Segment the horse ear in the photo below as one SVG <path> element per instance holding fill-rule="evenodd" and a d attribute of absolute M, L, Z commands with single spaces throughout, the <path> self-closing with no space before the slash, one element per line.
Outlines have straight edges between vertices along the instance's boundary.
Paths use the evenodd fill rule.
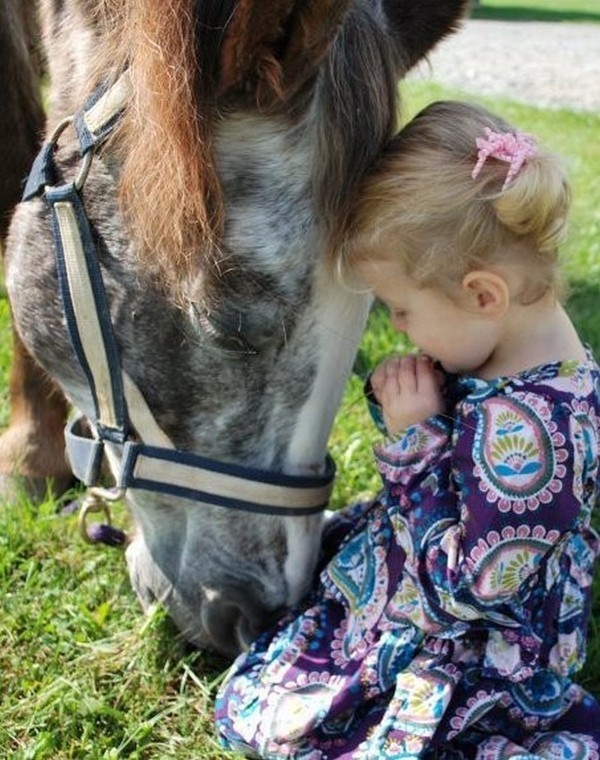
<path fill-rule="evenodd" d="M 459 28 L 462 21 L 466 18 L 470 4 L 469 0 L 398 0 L 382 0 L 382 9 L 399 50 L 400 50 L 407 70 L 428 54 L 439 41 Z"/>
<path fill-rule="evenodd" d="M 315 73 L 320 62 L 327 52 L 335 34 L 348 8 L 350 0 L 275 0 L 266 4 L 264 0 L 240 0 L 237 4 L 227 31 L 221 54 L 220 89 L 222 93 L 236 91 L 254 95 L 259 105 L 268 106 L 274 102 L 287 100 Z"/>
<path fill-rule="evenodd" d="M 334 38 L 348 11 L 351 0 L 310 0 L 299 4 L 303 6 L 295 15 L 283 61 L 285 77 L 289 88 L 296 90 L 315 74 L 317 68 L 329 50 Z"/>

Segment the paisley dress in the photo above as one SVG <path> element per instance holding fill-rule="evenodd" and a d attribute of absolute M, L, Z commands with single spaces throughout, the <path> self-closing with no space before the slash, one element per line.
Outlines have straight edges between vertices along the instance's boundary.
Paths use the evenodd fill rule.
<path fill-rule="evenodd" d="M 600 760 L 600 706 L 593 697 L 571 679 L 584 662 L 593 568 L 599 549 L 599 540 L 589 523 L 600 489 L 600 369 L 590 356 L 586 363 L 556 362 L 510 377 L 488 381 L 467 377 L 449 377 L 445 391 L 450 414 L 433 416 L 374 448 L 384 487 L 375 501 L 354 506 L 337 515 L 328 531 L 328 553 L 310 596 L 236 660 L 216 699 L 216 722 L 222 745 L 255 757 L 312 760 L 384 760 L 388 758 L 512 760 Z"/>

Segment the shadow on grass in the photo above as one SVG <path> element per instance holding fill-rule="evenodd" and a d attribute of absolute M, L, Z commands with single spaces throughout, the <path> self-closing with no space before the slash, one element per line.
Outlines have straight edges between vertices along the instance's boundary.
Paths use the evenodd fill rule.
<path fill-rule="evenodd" d="M 196 675 L 204 679 L 209 683 L 216 680 L 218 681 L 231 664 L 231 660 L 214 652 L 200 649 L 187 641 L 163 608 L 160 608 L 152 613 L 146 632 L 149 645 L 150 660 L 155 668 L 165 672 L 165 663 L 169 663 L 176 679 L 180 677 L 180 665 L 184 663 L 193 670 Z"/>
<path fill-rule="evenodd" d="M 472 11 L 471 18 L 483 20 L 506 21 L 515 21 L 524 22 L 528 21 L 547 22 L 593 22 L 600 23 L 600 12 L 576 11 L 562 11 L 530 7 L 523 5 L 500 7 L 491 7 L 479 6 Z"/>

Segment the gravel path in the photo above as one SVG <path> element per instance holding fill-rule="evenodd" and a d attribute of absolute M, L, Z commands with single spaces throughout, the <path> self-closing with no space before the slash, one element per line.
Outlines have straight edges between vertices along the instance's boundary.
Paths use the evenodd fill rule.
<path fill-rule="evenodd" d="M 551 108 L 564 107 L 575 110 L 600 112 L 600 24 L 585 23 L 492 21 L 468 19 L 459 32 L 441 43 L 430 56 L 429 61 L 416 68 L 410 76 L 423 80 L 431 79 L 473 94 L 507 97 L 514 100 Z"/>

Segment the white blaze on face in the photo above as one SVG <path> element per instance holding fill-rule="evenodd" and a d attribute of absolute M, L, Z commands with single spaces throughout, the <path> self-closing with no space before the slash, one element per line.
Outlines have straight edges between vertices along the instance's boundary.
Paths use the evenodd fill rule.
<path fill-rule="evenodd" d="M 288 552 L 284 568 L 285 579 L 288 585 L 288 596 L 286 600 L 286 605 L 291 606 L 299 602 L 308 590 L 311 584 L 313 572 L 317 562 L 320 547 L 321 531 L 323 520 L 322 515 L 308 517 L 288 518 L 285 523 L 287 534 L 287 544 Z"/>
<path fill-rule="evenodd" d="M 316 284 L 315 299 L 316 340 L 318 347 L 318 367 L 311 393 L 299 415 L 294 433 L 288 451 L 286 471 L 293 474 L 311 474 L 324 462 L 330 430 L 355 358 L 356 350 L 364 329 L 371 299 L 368 294 L 352 292 L 333 280 L 323 264 Z M 285 566 L 285 574 L 290 590 L 288 603 L 293 604 L 305 593 L 315 564 L 320 544 L 322 517 L 317 521 L 312 518 L 295 518 L 286 520 L 288 540 L 288 554 Z"/>
<path fill-rule="evenodd" d="M 340 403 L 346 382 L 351 372 L 358 345 L 364 330 L 372 297 L 365 292 L 353 292 L 335 281 L 322 264 L 315 286 L 313 315 L 316 324 L 315 333 L 315 342 L 318 348 L 318 366 L 311 392 L 298 417 L 294 433 L 288 449 L 286 470 L 292 473 L 315 473 L 315 467 L 322 465 L 332 424 Z"/>

